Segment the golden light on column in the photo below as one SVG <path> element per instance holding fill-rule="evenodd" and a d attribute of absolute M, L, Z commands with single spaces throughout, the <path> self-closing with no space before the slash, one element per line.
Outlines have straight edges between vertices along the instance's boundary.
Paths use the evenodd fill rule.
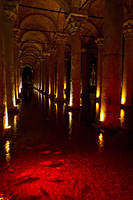
<path fill-rule="evenodd" d="M 64 99 L 66 99 L 66 92 L 65 94 L 66 88 L 66 79 L 64 82 Z"/>
<path fill-rule="evenodd" d="M 16 131 L 17 125 L 17 121 L 18 115 L 14 115 L 13 126 L 14 124 L 14 128 Z"/>
<path fill-rule="evenodd" d="M 8 116 L 7 103 L 5 101 L 5 110 L 4 123 L 4 129 L 8 129 L 12 127 L 10 125 L 9 127 L 8 120 Z"/>
<path fill-rule="evenodd" d="M 14 87 L 13 92 L 13 106 L 16 107 L 17 106 L 16 102 L 15 89 Z"/>
<path fill-rule="evenodd" d="M 98 119 L 99 113 L 99 102 L 96 102 L 96 116 Z"/>
<path fill-rule="evenodd" d="M 100 120 L 102 123 L 105 119 L 105 112 L 102 110 L 101 109 L 100 116 Z"/>
<path fill-rule="evenodd" d="M 57 114 L 57 104 L 56 102 L 55 106 L 56 116 Z"/>
<path fill-rule="evenodd" d="M 71 135 L 72 131 L 72 112 L 68 112 L 69 118 L 69 135 Z"/>
<path fill-rule="evenodd" d="M 22 83 L 22 81 L 20 81 L 19 88 L 19 93 L 21 93 Z"/>
<path fill-rule="evenodd" d="M 49 94 L 51 94 L 51 83 L 49 83 Z"/>
<path fill-rule="evenodd" d="M 48 102 L 49 100 L 49 111 L 51 114 L 51 99 L 49 98 Z"/>
<path fill-rule="evenodd" d="M 96 93 L 96 98 L 100 98 L 100 88 L 98 86 Z"/>
<path fill-rule="evenodd" d="M 124 95 L 123 95 L 121 99 L 121 104 L 123 104 L 124 105 L 126 101 L 126 99 Z"/>
<path fill-rule="evenodd" d="M 69 106 L 72 106 L 72 82 L 70 82 L 70 97 Z"/>
<path fill-rule="evenodd" d="M 123 85 L 122 92 L 121 99 L 121 103 L 123 106 L 126 102 L 126 90 L 124 86 Z"/>

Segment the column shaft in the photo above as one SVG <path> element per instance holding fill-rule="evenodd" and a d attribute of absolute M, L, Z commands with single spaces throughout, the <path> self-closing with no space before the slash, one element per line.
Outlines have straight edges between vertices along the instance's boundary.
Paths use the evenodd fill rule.
<path fill-rule="evenodd" d="M 72 106 L 74 108 L 79 108 L 80 106 L 80 76 L 81 60 L 81 43 L 79 35 L 77 34 L 78 35 L 73 35 L 72 38 L 72 42 L 71 59 L 71 82 L 70 91 L 71 89 L 70 94 L 70 106 Z"/>
<path fill-rule="evenodd" d="M 132 90 L 133 92 L 133 85 L 132 87 L 133 79 L 133 68 L 132 70 L 133 62 L 132 56 L 133 48 L 133 20 L 128 20 L 128 21 L 124 23 L 123 28 L 125 30 L 123 30 L 125 38 L 124 53 L 124 62 L 123 77 L 122 92 L 121 103 L 127 105 L 125 106 L 130 106 L 132 105 L 133 95 Z"/>
<path fill-rule="evenodd" d="M 51 88 L 50 94 L 53 98 L 55 94 L 54 92 L 55 90 L 55 52 L 53 52 L 52 51 L 51 56 L 50 60 L 51 58 L 50 69 L 50 90 Z"/>
<path fill-rule="evenodd" d="M 103 121 L 103 125 L 107 127 L 118 127 L 120 124 L 120 119 L 119 121 L 120 113 L 120 101 L 121 83 L 121 79 L 122 57 L 122 27 L 123 5 L 123 1 L 121 0 L 109 0 L 111 1 L 105 0 L 105 9 L 104 40 L 104 60 L 103 69 L 102 84 L 102 88 L 101 109 L 101 121 Z"/>
<path fill-rule="evenodd" d="M 97 70 L 97 79 L 96 94 L 96 98 L 101 98 L 102 83 L 102 77 L 103 63 L 103 39 L 99 38 L 96 40 L 96 43 L 98 47 L 98 55 Z"/>
<path fill-rule="evenodd" d="M 61 101 L 64 100 L 64 81 L 65 65 L 65 44 L 62 40 L 58 42 L 57 47 L 57 100 Z"/>

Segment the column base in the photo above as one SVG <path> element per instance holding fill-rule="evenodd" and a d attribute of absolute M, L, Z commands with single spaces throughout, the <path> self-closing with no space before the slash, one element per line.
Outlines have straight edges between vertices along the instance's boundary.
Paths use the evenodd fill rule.
<path fill-rule="evenodd" d="M 93 123 L 93 127 L 95 127 L 98 131 L 99 132 L 103 132 L 107 131 L 111 133 L 113 133 L 118 131 L 123 128 L 120 127 L 122 126 L 115 126 L 117 127 L 105 124 L 100 121 L 97 121 Z"/>
<path fill-rule="evenodd" d="M 110 129 L 115 129 L 120 128 L 120 105 L 107 104 L 106 107 L 106 111 L 107 112 L 103 113 L 104 117 L 103 121 L 101 121 L 102 127 L 104 127 Z"/>

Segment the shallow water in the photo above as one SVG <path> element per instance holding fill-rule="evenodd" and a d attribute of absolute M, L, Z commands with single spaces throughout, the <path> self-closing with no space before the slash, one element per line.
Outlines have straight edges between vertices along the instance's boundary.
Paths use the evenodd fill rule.
<path fill-rule="evenodd" d="M 92 199 L 101 200 L 113 200 L 120 199 L 124 200 L 133 199 L 133 146 L 132 111 L 125 110 L 126 114 L 122 122 L 124 129 L 113 131 L 104 131 L 94 126 L 96 119 L 97 112 L 95 109 L 95 101 L 92 94 L 89 104 L 84 104 L 80 111 L 77 110 L 72 112 L 69 111 L 66 104 L 61 103 L 56 104 L 46 97 L 41 95 L 37 92 L 34 93 L 32 101 L 26 102 L 22 101 L 20 107 L 20 111 L 18 115 L 14 116 L 9 116 L 9 123 L 12 127 L 7 138 L 1 140 L 0 151 L 0 157 L 1 161 L 0 168 L 0 199 L 24 200 L 41 199 L 63 200 L 67 199 L 82 200 L 88 200 Z"/>

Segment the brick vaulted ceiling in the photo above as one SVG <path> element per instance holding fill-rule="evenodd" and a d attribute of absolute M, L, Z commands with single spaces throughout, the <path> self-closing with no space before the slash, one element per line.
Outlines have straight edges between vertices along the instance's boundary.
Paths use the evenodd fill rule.
<path fill-rule="evenodd" d="M 75 12 L 75 6 L 78 13 L 83 15 L 89 16 L 82 21 L 81 30 L 81 34 L 87 38 L 103 36 L 104 16 L 104 0 L 47 0 L 20 0 L 19 3 L 17 16 L 16 25 L 20 30 L 20 34 L 19 39 L 21 43 L 21 49 L 27 49 L 28 55 L 29 55 L 30 48 L 33 54 L 38 54 L 38 49 L 40 52 L 47 49 L 47 44 L 52 42 L 55 38 L 58 32 L 65 33 L 69 31 L 66 28 L 67 24 L 67 20 L 66 20 L 70 13 Z M 133 5 L 132 0 L 126 0 L 124 4 L 125 8 L 124 9 L 126 16 L 132 13 L 132 9 Z M 60 12 L 53 12 L 58 11 Z M 30 47 L 31 44 L 31 49 Z"/>

